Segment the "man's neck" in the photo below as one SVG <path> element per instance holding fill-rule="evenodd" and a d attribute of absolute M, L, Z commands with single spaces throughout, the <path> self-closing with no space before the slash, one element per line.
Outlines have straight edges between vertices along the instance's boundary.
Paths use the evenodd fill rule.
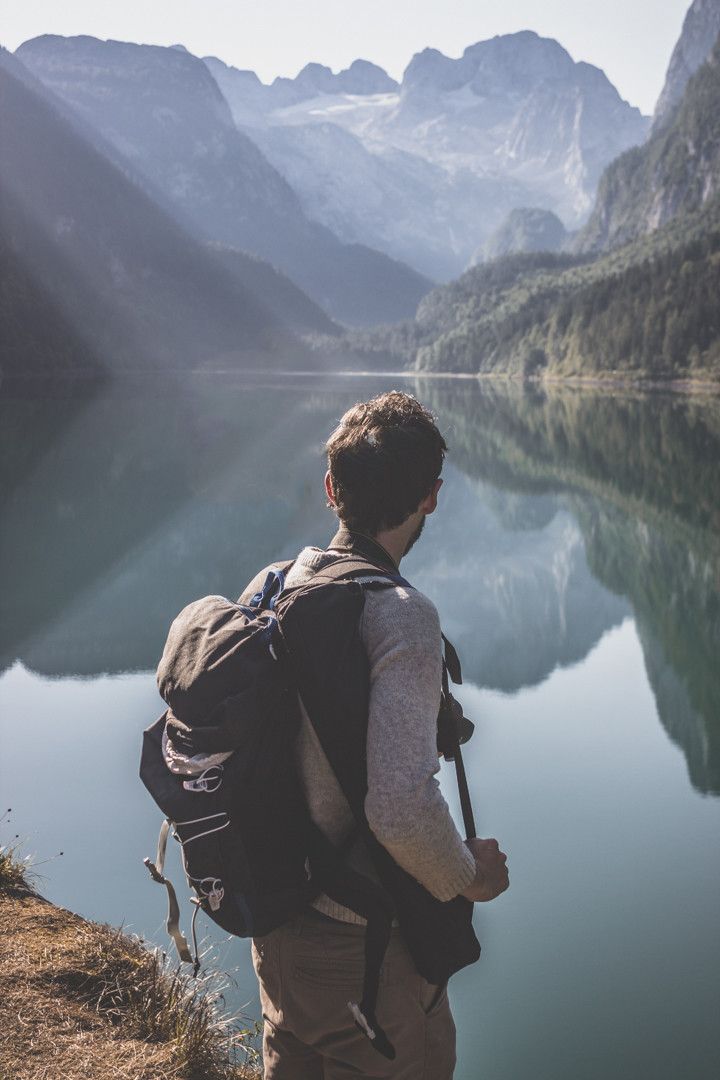
<path fill-rule="evenodd" d="M 402 554 L 396 557 L 396 553 L 384 544 L 376 537 L 349 529 L 341 524 L 340 528 L 331 541 L 329 547 L 336 550 L 356 551 L 363 555 L 380 566 L 385 566 L 389 569 L 397 571 Z"/>
<path fill-rule="evenodd" d="M 384 531 L 371 538 L 373 542 L 383 549 L 389 556 L 397 567 L 398 567 L 407 549 L 408 543 L 408 537 L 403 531 L 402 536 L 400 529 Z"/>

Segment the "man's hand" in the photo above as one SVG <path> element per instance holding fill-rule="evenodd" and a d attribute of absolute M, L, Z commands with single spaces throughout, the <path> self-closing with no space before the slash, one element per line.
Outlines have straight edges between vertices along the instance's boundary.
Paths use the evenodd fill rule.
<path fill-rule="evenodd" d="M 483 839 L 473 838 L 465 842 L 475 858 L 476 867 L 475 880 L 460 894 L 472 902 L 484 902 L 492 900 L 508 888 L 509 880 L 506 855 L 501 851 L 496 839 Z"/>

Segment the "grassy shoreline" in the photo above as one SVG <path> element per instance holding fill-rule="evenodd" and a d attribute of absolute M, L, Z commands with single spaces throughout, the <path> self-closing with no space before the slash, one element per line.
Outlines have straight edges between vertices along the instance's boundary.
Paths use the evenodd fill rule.
<path fill-rule="evenodd" d="M 149 950 L 140 940 L 111 927 L 93 923 L 40 897 L 28 884 L 23 867 L 6 849 L 0 851 L 0 1080 L 143 1080 L 261 1080 L 261 1070 L 236 1062 L 249 1038 L 220 1015 L 213 975 L 195 981 L 168 966 L 160 954 Z"/>

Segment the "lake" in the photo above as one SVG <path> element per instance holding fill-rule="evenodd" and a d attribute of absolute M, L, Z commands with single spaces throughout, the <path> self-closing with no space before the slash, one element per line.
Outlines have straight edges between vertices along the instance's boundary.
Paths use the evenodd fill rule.
<path fill-rule="evenodd" d="M 348 404 L 386 388 L 409 388 L 436 412 L 450 449 L 439 506 L 402 571 L 437 603 L 445 631 L 460 651 L 466 681 L 458 695 L 477 726 L 466 759 L 480 835 L 497 835 L 509 857 L 511 889 L 493 904 L 475 908 L 483 959 L 451 981 L 451 995 L 459 1031 L 459 1080 L 716 1080 L 720 1063 L 720 401 L 670 395 L 392 377 L 250 377 L 204 374 L 168 385 L 139 381 L 107 389 L 4 388 L 0 394 L 3 516 L 1 558 L 0 799 L 13 813 L 0 827 L 0 844 L 19 834 L 36 859 L 39 890 L 51 900 L 164 945 L 164 891 L 151 883 L 141 859 L 153 852 L 161 816 L 136 778 L 141 732 L 162 710 L 153 675 L 171 619 L 188 601 L 211 592 L 235 597 L 262 564 L 329 540 L 335 525 L 322 491 L 324 439 Z M 216 961 L 237 979 L 230 1003 L 259 1015 L 247 942 L 210 935 Z M 188 925 L 190 906 L 177 864 L 173 868 Z M 443 767 L 443 787 L 457 813 L 452 773 Z"/>

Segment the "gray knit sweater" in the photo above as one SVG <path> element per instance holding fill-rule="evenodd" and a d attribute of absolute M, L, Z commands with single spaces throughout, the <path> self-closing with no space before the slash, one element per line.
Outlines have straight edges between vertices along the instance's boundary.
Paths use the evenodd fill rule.
<path fill-rule="evenodd" d="M 399 586 L 367 592 L 359 631 L 369 659 L 370 690 L 367 744 L 368 790 L 364 807 L 371 830 L 397 863 L 441 901 L 450 900 L 473 881 L 475 861 L 458 832 L 436 779 L 439 768 L 436 739 L 441 679 L 441 633 L 437 611 L 431 601 L 417 590 Z M 302 721 L 297 746 L 298 765 L 310 813 L 315 823 L 333 843 L 341 843 L 353 829 L 353 816 L 301 702 Z M 308 547 L 301 552 L 287 577 L 287 585 L 299 585 L 334 557 L 321 549 Z M 314 905 L 326 915 L 348 922 L 363 923 L 364 919 L 322 895 Z M 349 864 L 364 873 L 376 877 L 360 840 L 347 855 Z M 242 596 L 250 596 L 262 587 L 267 571 L 260 572 Z"/>

